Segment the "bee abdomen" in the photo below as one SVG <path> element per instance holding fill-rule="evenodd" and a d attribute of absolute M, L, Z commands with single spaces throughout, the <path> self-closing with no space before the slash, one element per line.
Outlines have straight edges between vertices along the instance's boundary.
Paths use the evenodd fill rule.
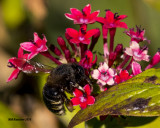
<path fill-rule="evenodd" d="M 52 99 L 47 97 L 44 93 L 43 91 L 43 99 L 45 104 L 50 111 L 58 115 L 64 115 L 65 113 L 64 102 L 62 98 L 60 97 L 53 97 Z"/>

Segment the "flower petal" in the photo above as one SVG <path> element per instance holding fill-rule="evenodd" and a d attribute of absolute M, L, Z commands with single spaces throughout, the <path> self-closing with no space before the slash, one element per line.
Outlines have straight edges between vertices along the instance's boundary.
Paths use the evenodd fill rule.
<path fill-rule="evenodd" d="M 93 70 L 91 74 L 92 78 L 97 79 L 99 78 L 100 72 L 96 69 L 94 70 Z"/>
<path fill-rule="evenodd" d="M 84 89 L 87 95 L 90 95 L 91 93 L 91 89 L 89 84 L 88 84 L 84 86 Z"/>
<path fill-rule="evenodd" d="M 45 35 L 43 33 L 43 40 L 44 44 L 46 44 L 47 40 Z"/>
<path fill-rule="evenodd" d="M 120 78 L 123 80 L 127 80 L 129 76 L 129 74 L 127 70 L 121 70 L 119 76 L 120 74 Z"/>
<path fill-rule="evenodd" d="M 81 109 L 85 109 L 87 106 L 87 102 L 82 102 L 84 103 L 80 103 L 80 105 Z"/>
<path fill-rule="evenodd" d="M 40 39 L 37 33 L 35 31 L 34 33 L 34 42 L 38 42 L 36 41 Z"/>
<path fill-rule="evenodd" d="M 125 48 L 125 51 L 124 51 L 127 55 L 132 56 L 133 56 L 133 52 L 131 48 Z"/>
<path fill-rule="evenodd" d="M 76 87 L 73 93 L 75 97 L 79 97 L 84 95 L 83 94 L 80 90 L 79 91 Z"/>
<path fill-rule="evenodd" d="M 87 99 L 87 104 L 89 105 L 93 105 L 95 102 L 95 98 L 92 96 L 88 96 Z"/>
<path fill-rule="evenodd" d="M 118 85 L 121 81 L 121 80 L 120 76 L 116 75 L 114 81 L 115 79 L 115 81 Z"/>
<path fill-rule="evenodd" d="M 132 66 L 133 75 L 136 75 L 142 72 L 140 64 L 134 61 L 133 61 L 131 66 Z"/>
<path fill-rule="evenodd" d="M 124 22 L 117 22 L 116 24 L 116 28 L 117 27 L 128 29 L 128 27 L 126 23 Z"/>
<path fill-rule="evenodd" d="M 70 39 L 70 42 L 75 44 L 79 44 L 81 42 L 77 39 Z"/>
<path fill-rule="evenodd" d="M 20 58 L 13 57 L 9 59 L 8 62 L 12 63 L 15 67 L 21 69 L 26 61 L 25 59 L 21 58 Z"/>
<path fill-rule="evenodd" d="M 114 80 L 112 76 L 111 78 L 108 79 L 107 82 L 108 85 L 113 85 L 114 84 Z"/>
<path fill-rule="evenodd" d="M 65 13 L 66 18 L 70 19 L 71 20 L 75 20 L 77 18 L 73 15 L 68 13 Z"/>
<path fill-rule="evenodd" d="M 115 76 L 115 71 L 111 68 L 108 69 L 108 74 L 111 76 Z"/>
<path fill-rule="evenodd" d="M 67 28 L 66 31 L 69 36 L 73 38 L 77 38 L 79 34 L 77 30 L 71 28 Z"/>
<path fill-rule="evenodd" d="M 135 41 L 132 41 L 130 45 L 131 50 L 132 49 L 136 49 L 135 50 L 140 48 L 139 44 Z"/>
<path fill-rule="evenodd" d="M 18 51 L 18 58 L 23 58 L 23 49 L 20 47 Z"/>
<path fill-rule="evenodd" d="M 106 82 L 101 80 L 102 79 L 98 79 L 97 84 L 100 84 L 102 86 L 106 85 Z"/>
<path fill-rule="evenodd" d="M 91 5 L 89 4 L 87 5 L 83 8 L 83 11 L 87 16 L 90 15 L 91 11 Z"/>
<path fill-rule="evenodd" d="M 123 19 L 129 16 L 125 15 L 119 15 L 118 19 L 122 20 Z"/>
<path fill-rule="evenodd" d="M 71 8 L 70 10 L 72 14 L 76 16 L 77 17 L 83 17 L 82 12 L 81 14 L 81 10 L 80 12 L 79 10 L 75 8 Z"/>
<path fill-rule="evenodd" d="M 89 23 L 93 23 L 97 20 L 96 19 L 100 12 L 98 9 L 97 11 L 96 11 L 92 13 L 88 16 L 89 22 Z"/>
<path fill-rule="evenodd" d="M 94 19 L 99 15 L 100 11 L 101 10 L 96 10 L 98 11 L 94 11 L 94 12 L 90 14 L 89 19 Z"/>
<path fill-rule="evenodd" d="M 103 63 L 101 63 L 98 69 L 100 72 L 107 71 L 109 67 L 108 66 L 105 62 Z"/>
<path fill-rule="evenodd" d="M 98 17 L 97 16 L 96 21 L 103 24 L 106 22 L 106 19 L 102 17 Z"/>
<path fill-rule="evenodd" d="M 82 41 L 81 42 L 81 43 L 89 45 L 87 44 L 90 44 L 91 40 L 90 39 L 86 39 Z"/>
<path fill-rule="evenodd" d="M 20 71 L 17 67 L 12 73 L 8 79 L 7 82 L 11 81 L 12 80 L 17 78 L 19 73 L 20 73 Z"/>
<path fill-rule="evenodd" d="M 91 37 L 98 32 L 99 32 L 99 29 L 92 29 L 88 31 L 87 32 L 85 36 L 86 38 L 90 38 Z"/>
<path fill-rule="evenodd" d="M 31 42 L 24 42 L 20 44 L 21 48 L 27 51 L 31 52 L 36 50 L 38 48 Z"/>
<path fill-rule="evenodd" d="M 80 104 L 80 99 L 76 97 L 75 97 L 71 99 L 71 101 L 74 107 L 75 106 Z"/>
<path fill-rule="evenodd" d="M 28 56 L 29 61 L 31 59 L 39 53 L 37 52 L 31 52 Z"/>
<path fill-rule="evenodd" d="M 109 10 L 107 11 L 106 12 L 106 19 L 107 23 L 113 23 L 114 21 L 114 13 Z"/>

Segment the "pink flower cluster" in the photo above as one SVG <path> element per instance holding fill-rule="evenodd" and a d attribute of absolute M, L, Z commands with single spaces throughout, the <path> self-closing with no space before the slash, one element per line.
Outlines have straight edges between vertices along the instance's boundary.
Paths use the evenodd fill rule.
<path fill-rule="evenodd" d="M 86 75 L 96 83 L 92 84 L 99 86 L 100 91 L 105 91 L 112 86 L 116 85 L 125 81 L 129 79 L 142 72 L 140 62 L 145 61 L 150 62 L 147 67 L 144 67 L 144 70 L 151 68 L 160 62 L 160 50 L 155 54 L 151 60 L 148 54 L 148 46 L 142 46 L 141 42 L 146 41 L 150 44 L 150 41 L 144 36 L 145 30 L 140 28 L 136 26 L 136 30 L 133 28 L 126 30 L 128 27 L 126 23 L 121 21 L 127 17 L 126 15 L 118 15 L 118 13 L 114 13 L 110 10 L 106 10 L 106 13 L 104 17 L 98 17 L 100 11 L 98 10 L 91 13 L 91 5 L 87 4 L 81 11 L 75 8 L 70 9 L 71 13 L 66 13 L 65 15 L 67 19 L 73 20 L 74 24 L 79 24 L 79 31 L 72 28 L 67 28 L 65 34 L 65 39 L 61 37 L 57 37 L 57 42 L 61 49 L 51 43 L 49 47 L 46 46 L 47 40 L 43 34 L 43 39 L 40 38 L 37 33 L 34 33 L 34 41 L 20 43 L 20 47 L 18 53 L 18 57 L 13 57 L 8 60 L 9 64 L 8 66 L 14 68 L 14 70 L 11 75 L 7 80 L 8 82 L 12 80 L 17 78 L 20 72 L 29 73 L 36 73 L 40 71 L 47 73 L 50 71 L 47 68 L 43 69 L 34 64 L 31 63 L 31 59 L 40 54 L 46 57 L 55 63 L 55 64 L 60 65 L 63 63 L 77 63 L 82 66 L 85 70 Z M 71 100 L 73 105 L 79 105 L 83 109 L 90 105 L 94 104 L 95 98 L 91 94 L 91 89 L 89 85 L 86 85 L 84 88 L 86 95 L 86 97 L 80 90 L 76 89 L 73 93 L 75 97 Z M 123 44 L 117 44 L 115 47 L 115 40 L 114 40 L 117 28 L 121 28 L 125 29 L 124 33 L 132 39 L 128 43 L 128 47 L 124 48 Z M 99 28 L 95 28 L 88 30 L 88 25 L 94 24 L 96 22 L 100 23 L 102 27 L 102 34 L 103 42 L 98 42 L 101 33 Z M 97 57 L 96 53 L 93 50 L 97 43 L 103 43 L 103 50 L 102 48 L 104 54 L 102 54 Z M 97 61 L 98 57 L 103 57 L 103 61 L 98 64 Z M 67 44 L 68 42 L 68 48 Z"/>

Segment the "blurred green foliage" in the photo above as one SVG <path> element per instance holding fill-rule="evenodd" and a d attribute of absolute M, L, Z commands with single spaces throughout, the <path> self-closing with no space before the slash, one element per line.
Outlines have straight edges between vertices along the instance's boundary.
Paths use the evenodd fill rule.
<path fill-rule="evenodd" d="M 15 28 L 18 27 L 19 24 L 23 24 L 21 23 L 24 22 L 25 18 L 26 17 L 24 8 L 21 0 L 3 0 L 1 4 L 3 5 L 1 5 L 2 7 L 2 13 L 4 20 L 5 24 L 9 27 L 11 28 Z"/>
<path fill-rule="evenodd" d="M 5 105 L 1 102 L 0 103 L 0 114 L 1 112 L 0 117 L 0 127 L 3 128 L 26 128 L 25 123 L 24 125 L 24 121 L 14 121 L 14 119 L 22 119 L 22 118 L 18 116 L 14 113 Z"/>

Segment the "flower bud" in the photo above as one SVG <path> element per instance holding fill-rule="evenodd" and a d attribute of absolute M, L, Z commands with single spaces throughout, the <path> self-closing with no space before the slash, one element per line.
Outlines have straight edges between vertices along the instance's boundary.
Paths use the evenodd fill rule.
<path fill-rule="evenodd" d="M 55 46 L 52 44 L 49 46 L 49 48 L 55 55 L 60 56 L 62 55 L 61 51 Z"/>

